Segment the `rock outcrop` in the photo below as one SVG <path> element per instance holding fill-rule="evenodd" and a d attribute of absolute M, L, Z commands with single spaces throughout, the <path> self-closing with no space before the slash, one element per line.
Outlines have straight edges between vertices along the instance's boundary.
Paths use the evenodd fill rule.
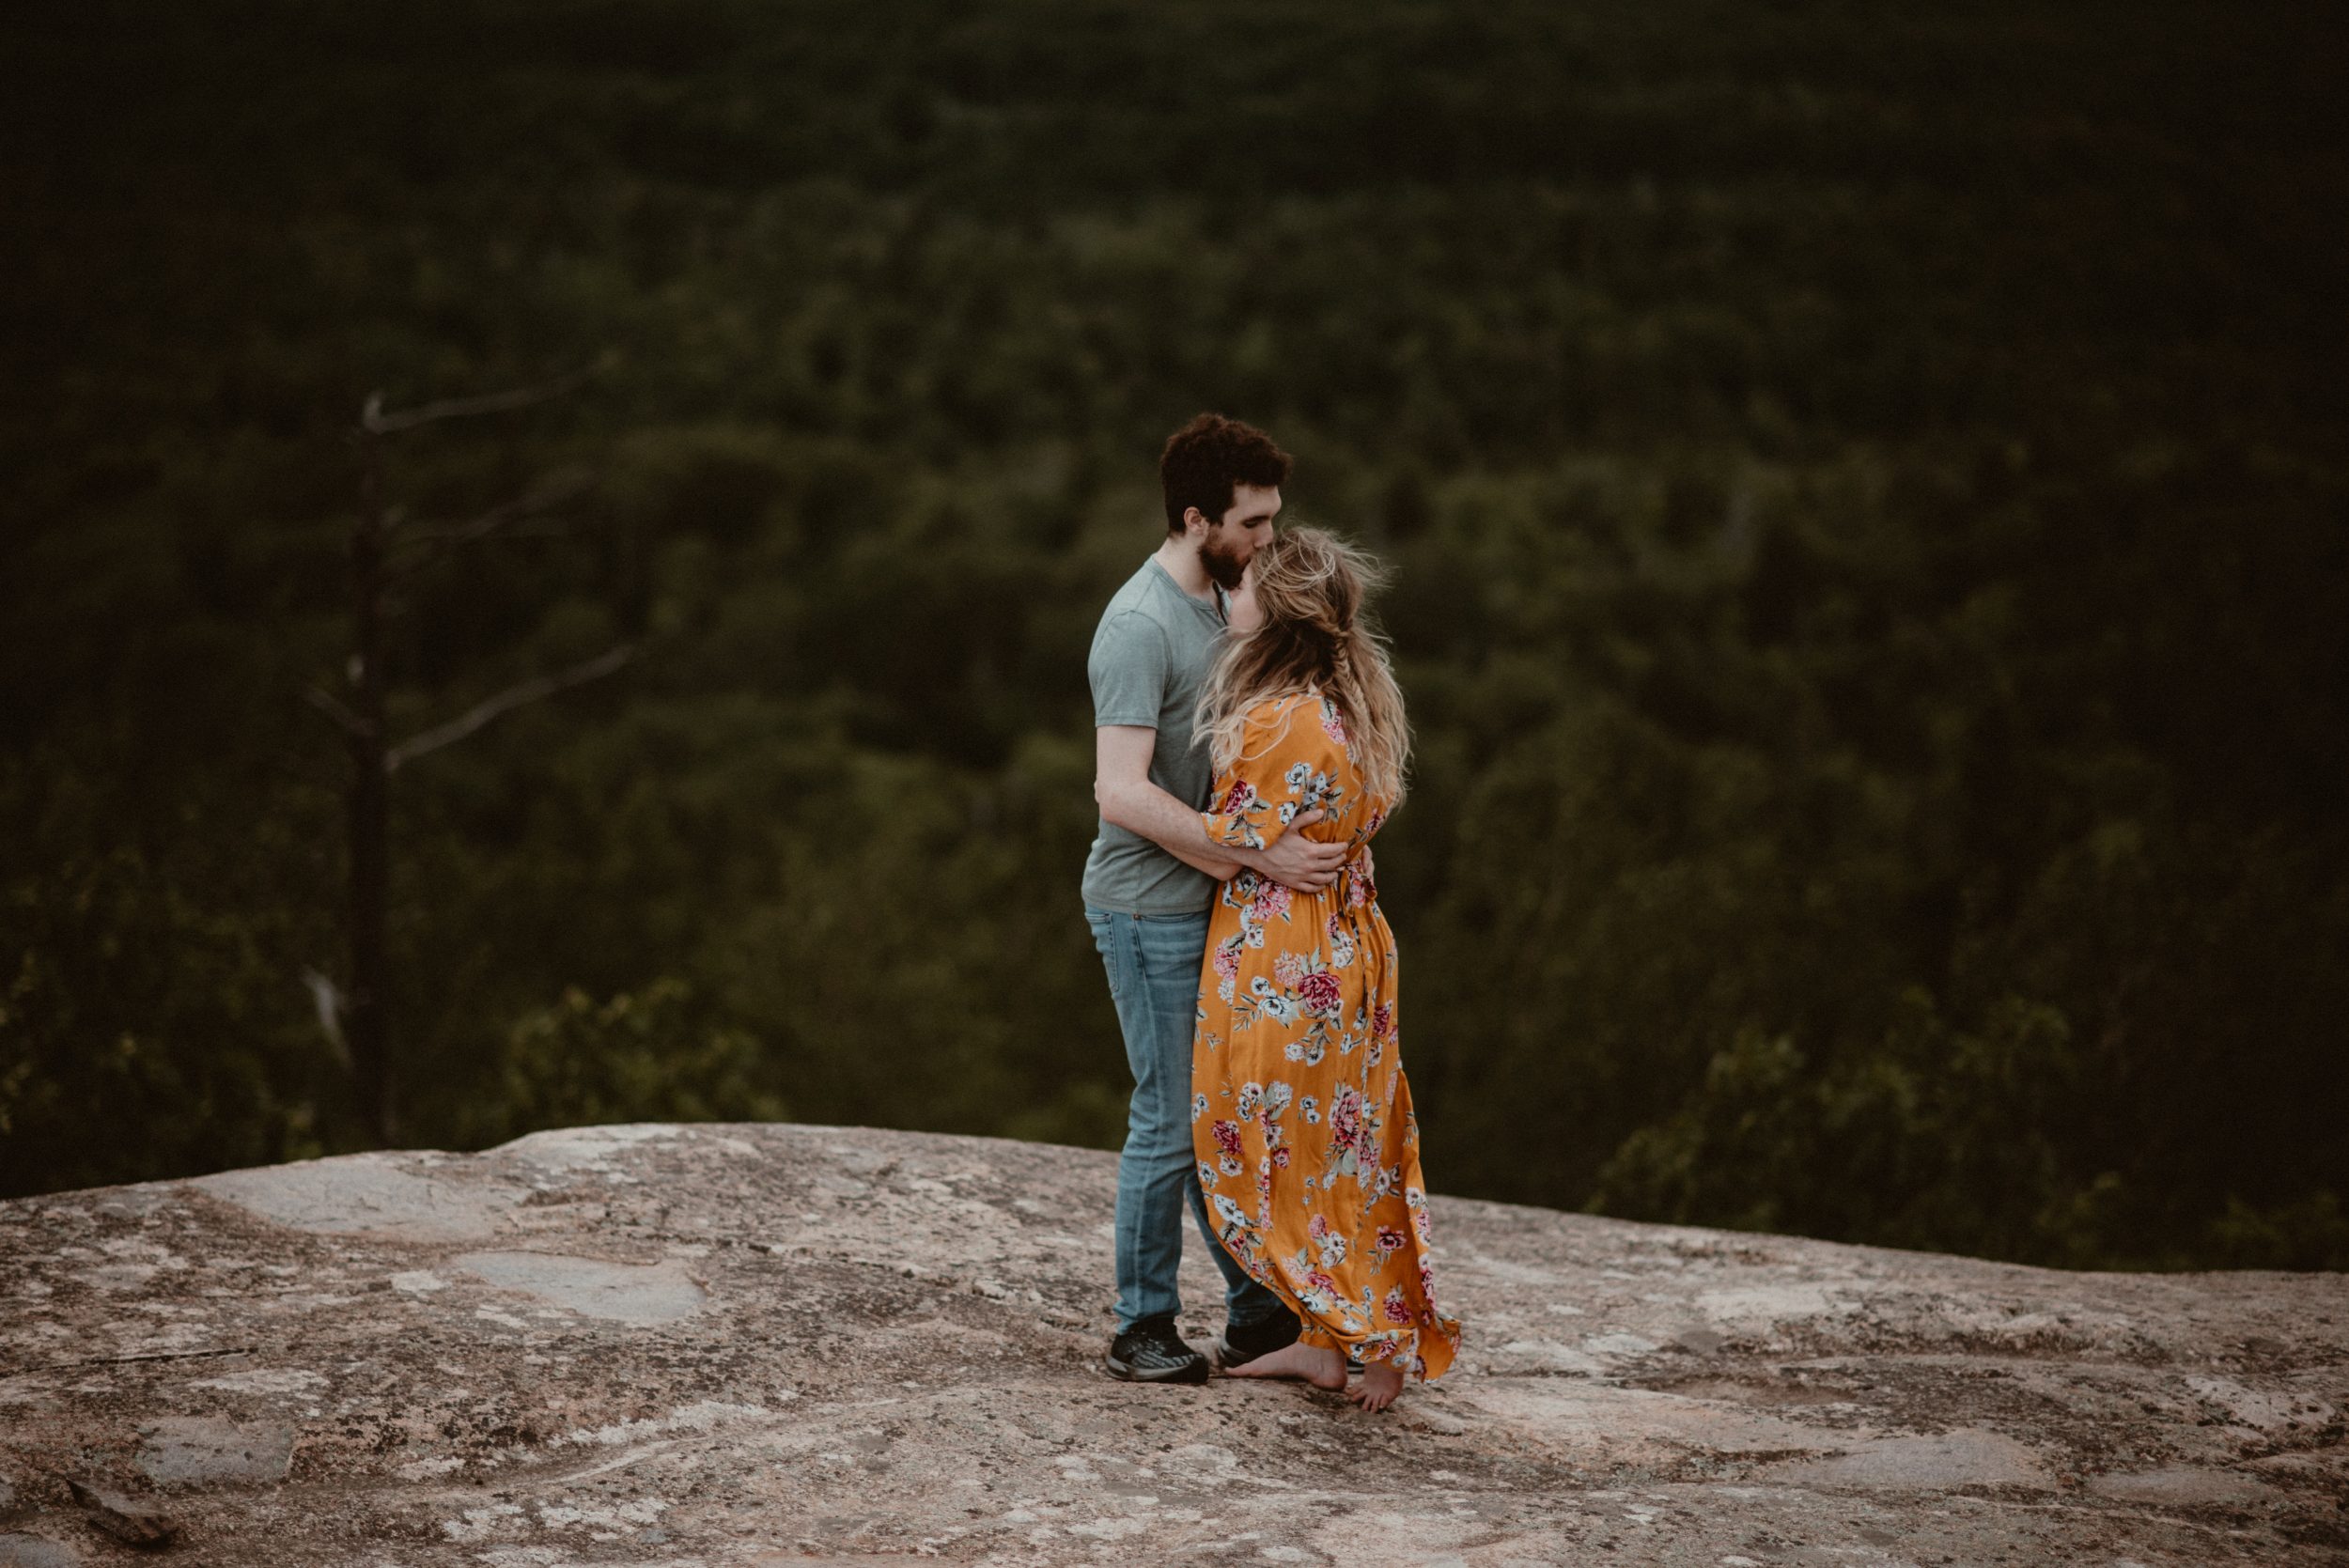
<path fill-rule="evenodd" d="M 0 1565 L 152 1560 L 225 1565 L 779 1565 L 927 1558 L 977 1564 L 2307 1564 L 2349 1562 L 2349 1281 L 2339 1276 L 2071 1274 L 1793 1239 L 1621 1222 L 1485 1203 L 1434 1201 L 1441 1283 L 1468 1335 L 1455 1374 L 1376 1417 L 1299 1386 L 1221 1380 L 1190 1389 L 1128 1388 L 1104 1375 L 1113 1157 L 989 1140 L 799 1126 L 619 1126 L 539 1134 L 479 1156 L 372 1155 L 0 1203 Z M 1218 1283 L 1193 1234 L 1185 1281 L 1195 1339 L 1218 1327 Z M 104 1507 L 169 1535 L 143 1551 L 105 1529 Z"/>

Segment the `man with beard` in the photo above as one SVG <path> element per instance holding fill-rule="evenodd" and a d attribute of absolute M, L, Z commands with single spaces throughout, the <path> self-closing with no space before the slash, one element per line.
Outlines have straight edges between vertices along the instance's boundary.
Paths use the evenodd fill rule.
<path fill-rule="evenodd" d="M 1221 883 L 1245 865 L 1273 881 L 1307 891 L 1330 885 L 1346 849 L 1286 831 L 1261 851 L 1213 844 L 1201 822 L 1212 779 L 1209 753 L 1191 735 L 1196 699 L 1252 557 L 1271 536 L 1291 459 L 1258 428 L 1205 412 L 1170 437 L 1159 461 L 1168 531 L 1159 548 L 1111 599 L 1087 661 L 1097 722 L 1097 795 L 1101 819 L 1081 880 L 1087 921 L 1105 965 L 1135 1085 L 1120 1164 L 1115 1229 L 1118 1327 L 1106 1361 L 1113 1375 L 1132 1381 L 1194 1383 L 1206 1379 L 1209 1362 L 1176 1333 L 1183 1209 L 1187 1204 L 1227 1283 L 1227 1329 L 1215 1349 L 1224 1366 L 1238 1365 L 1295 1342 L 1299 1324 L 1276 1296 L 1249 1279 L 1213 1236 L 1194 1164 L 1190 1123 L 1192 1040 L 1211 902 Z M 1292 829 L 1320 818 L 1318 811 L 1299 815 Z"/>

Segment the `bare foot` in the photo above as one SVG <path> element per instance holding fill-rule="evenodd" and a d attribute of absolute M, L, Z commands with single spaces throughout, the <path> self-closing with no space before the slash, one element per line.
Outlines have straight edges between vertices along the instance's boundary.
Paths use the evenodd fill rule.
<path fill-rule="evenodd" d="M 1364 1410 L 1376 1412 L 1387 1407 L 1399 1396 L 1403 1386 L 1402 1373 L 1390 1361 L 1378 1361 L 1366 1364 L 1360 1386 L 1348 1396 Z"/>
<path fill-rule="evenodd" d="M 1328 1390 L 1343 1390 L 1347 1383 L 1344 1358 L 1335 1347 L 1310 1345 L 1299 1343 L 1256 1358 L 1241 1365 L 1225 1369 L 1227 1376 L 1301 1379 Z"/>

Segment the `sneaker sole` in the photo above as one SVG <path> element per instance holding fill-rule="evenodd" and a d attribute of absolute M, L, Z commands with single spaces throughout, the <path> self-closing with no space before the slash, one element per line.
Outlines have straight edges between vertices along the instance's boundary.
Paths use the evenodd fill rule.
<path fill-rule="evenodd" d="M 1225 1336 L 1218 1335 L 1208 1345 L 1206 1353 L 1212 1366 L 1220 1372 L 1232 1367 L 1243 1366 L 1270 1351 L 1248 1353 L 1236 1350 Z"/>
<path fill-rule="evenodd" d="M 1202 1384 L 1207 1381 L 1210 1369 L 1206 1358 L 1200 1358 L 1162 1371 L 1142 1371 L 1111 1356 L 1104 1358 L 1110 1374 L 1120 1380 L 1140 1383 Z"/>

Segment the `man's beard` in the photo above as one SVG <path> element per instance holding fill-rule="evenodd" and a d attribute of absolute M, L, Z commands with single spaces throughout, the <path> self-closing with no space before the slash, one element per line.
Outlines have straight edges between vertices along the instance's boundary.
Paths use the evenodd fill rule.
<path fill-rule="evenodd" d="M 1202 539 L 1199 556 L 1202 565 L 1213 582 L 1228 593 L 1237 590 L 1242 582 L 1248 565 L 1248 560 L 1221 547 L 1212 537 Z"/>

